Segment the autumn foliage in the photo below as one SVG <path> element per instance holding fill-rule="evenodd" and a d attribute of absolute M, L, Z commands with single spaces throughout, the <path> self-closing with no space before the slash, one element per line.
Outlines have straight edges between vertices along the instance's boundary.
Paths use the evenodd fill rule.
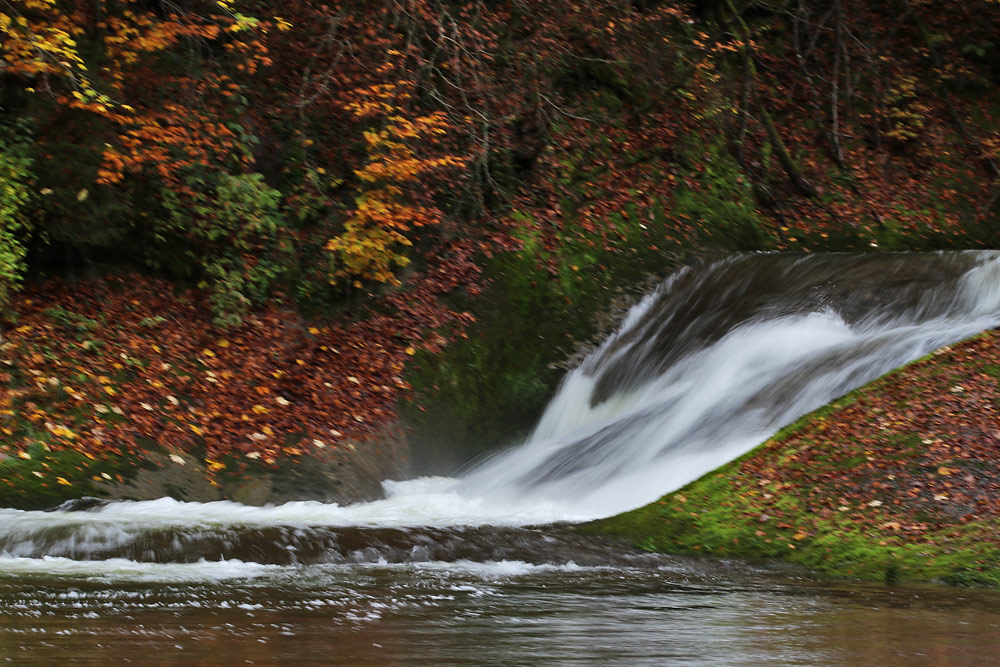
<path fill-rule="evenodd" d="M 463 159 L 450 155 L 422 158 L 416 154 L 413 145 L 433 145 L 440 136 L 447 134 L 448 122 L 444 112 L 437 112 L 410 120 L 402 115 L 405 111 L 400 107 L 410 96 L 405 90 L 412 82 L 376 86 L 356 92 L 359 100 L 348 105 L 349 110 L 359 119 L 374 118 L 384 126 L 363 132 L 368 154 L 363 167 L 355 171 L 361 190 L 355 200 L 355 209 L 344 225 L 343 233 L 329 241 L 325 247 L 337 257 L 336 277 L 352 277 L 399 285 L 395 270 L 411 263 L 409 258 L 401 249 L 414 245 L 408 234 L 419 227 L 440 224 L 443 214 L 430 200 L 422 186 L 430 176 L 445 169 L 463 166 Z"/>
<path fill-rule="evenodd" d="M 22 315 L 2 346 L 0 378 L 6 388 L 0 395 L 0 451 L 5 457 L 23 454 L 40 441 L 55 449 L 69 447 L 94 455 L 140 451 L 154 442 L 188 450 L 200 443 L 210 460 L 225 456 L 246 457 L 272 463 L 279 457 L 326 449 L 331 452 L 360 442 L 383 426 L 392 413 L 397 396 L 408 388 L 403 376 L 404 363 L 420 347 L 440 347 L 444 339 L 424 340 L 425 332 L 439 329 L 455 316 L 426 302 L 398 302 L 396 314 L 371 317 L 355 323 L 317 325 L 284 308 L 273 306 L 254 312 L 239 326 L 223 332 L 214 326 L 197 293 L 173 294 L 169 284 L 131 276 L 76 284 L 50 283 L 28 289 L 16 302 Z M 446 282 L 427 289 L 447 289 Z"/>
<path fill-rule="evenodd" d="M 348 437 L 390 417 L 407 348 L 435 350 L 461 334 L 471 317 L 441 297 L 482 291 L 482 268 L 497 253 L 523 253 L 563 289 L 636 248 L 670 257 L 700 249 L 849 250 L 973 247 L 998 243 L 1000 134 L 996 121 L 1000 3 L 987 0 L 957 3 L 946 12 L 923 0 L 864 3 L 842 0 L 775 5 L 754 0 L 658 1 L 393 0 L 108 2 L 0 0 L 0 300 L 11 314 L 4 322 L 8 358 L 22 370 L 3 383 L 5 408 L 32 425 L 7 426 L 15 450 L 37 437 L 54 446 L 129 447 L 140 437 L 202 438 L 213 447 L 243 452 L 255 432 L 268 436 L 261 457 L 281 450 L 263 428 L 325 443 L 332 429 Z M 57 309 L 99 322 L 100 294 L 112 300 L 108 312 L 130 327 L 105 333 L 110 357 L 89 354 L 44 311 Z M 93 379 L 127 371 L 118 405 L 131 425 L 105 425 L 65 416 L 110 395 Z M 134 286 L 71 279 L 125 271 Z M 73 387 L 52 400 L 40 377 Z M 137 325 L 162 316 L 162 331 Z M 183 409 L 165 397 L 191 396 Z M 167 299 L 168 284 L 187 296 Z M 157 363 L 175 370 L 157 376 Z"/>

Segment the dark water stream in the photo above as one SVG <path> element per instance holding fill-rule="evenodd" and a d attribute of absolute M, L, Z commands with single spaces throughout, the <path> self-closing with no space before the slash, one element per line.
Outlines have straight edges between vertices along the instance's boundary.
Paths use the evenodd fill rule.
<path fill-rule="evenodd" d="M 491 665 L 583 664 L 660 665 L 964 665 L 1000 663 L 1000 594 L 929 587 L 896 587 L 824 582 L 805 574 L 730 562 L 686 560 L 646 554 L 627 545 L 601 543 L 572 534 L 566 525 L 640 506 L 743 453 L 796 417 L 914 358 L 1000 323 L 1000 252 L 950 254 L 804 257 L 763 255 L 734 258 L 676 273 L 633 310 L 616 334 L 566 378 L 531 438 L 461 477 L 387 482 L 385 500 L 343 507 L 305 502 L 258 508 L 229 503 L 182 503 L 169 499 L 108 505 L 85 511 L 24 512 L 0 509 L 0 660 L 19 665 L 87 664 L 194 665 L 258 664 Z"/>

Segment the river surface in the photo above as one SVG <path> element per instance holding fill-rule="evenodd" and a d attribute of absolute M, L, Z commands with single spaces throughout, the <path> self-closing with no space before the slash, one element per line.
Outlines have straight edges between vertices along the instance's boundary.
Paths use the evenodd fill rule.
<path fill-rule="evenodd" d="M 995 251 L 914 255 L 741 256 L 684 269 L 668 279 L 630 312 L 620 329 L 566 378 L 530 437 L 460 476 L 385 482 L 385 499 L 346 507 L 305 501 L 260 509 L 229 502 L 183 503 L 168 498 L 43 512 L 0 509 L 0 660 L 19 665 L 87 664 L 196 665 L 262 664 L 491 665 L 581 664 L 662 665 L 968 665 L 1000 663 L 1000 593 L 823 581 L 805 573 L 736 562 L 680 559 L 575 535 L 572 524 L 643 505 L 750 449 L 799 416 L 923 354 L 1000 324 L 1000 254 Z"/>
<path fill-rule="evenodd" d="M 877 665 L 893 667 L 997 664 L 1000 647 L 1000 595 L 935 587 L 898 587 L 827 582 L 735 564 L 688 562 L 663 558 L 637 566 L 532 565 L 519 561 L 255 567 L 228 562 L 142 567 L 124 562 L 110 568 L 49 562 L 49 569 L 16 568 L 0 577 L 0 659 L 16 665 L 99 664 L 173 665 L 353 665 Z"/>

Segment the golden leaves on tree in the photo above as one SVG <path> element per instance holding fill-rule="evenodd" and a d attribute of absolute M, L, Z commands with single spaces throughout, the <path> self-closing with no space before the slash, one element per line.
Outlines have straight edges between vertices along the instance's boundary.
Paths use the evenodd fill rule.
<path fill-rule="evenodd" d="M 415 228 L 439 224 L 443 213 L 429 200 L 424 183 L 431 175 L 465 164 L 465 160 L 456 156 L 422 157 L 417 151 L 434 146 L 435 138 L 448 134 L 449 126 L 445 113 L 439 112 L 408 118 L 400 105 L 409 95 L 407 89 L 413 83 L 404 81 L 397 84 L 382 84 L 356 91 L 358 99 L 346 107 L 358 118 L 374 117 L 382 120 L 382 128 L 363 132 L 368 156 L 363 167 L 354 172 L 360 183 L 360 190 L 355 199 L 355 208 L 342 233 L 328 242 L 326 248 L 334 254 L 337 264 L 334 276 L 338 278 L 363 279 L 398 285 L 396 270 L 410 263 L 405 249 L 413 244 L 409 234 Z"/>

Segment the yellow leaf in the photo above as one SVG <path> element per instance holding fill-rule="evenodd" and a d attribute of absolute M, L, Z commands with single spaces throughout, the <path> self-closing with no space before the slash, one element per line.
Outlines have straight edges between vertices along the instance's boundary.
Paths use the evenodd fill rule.
<path fill-rule="evenodd" d="M 226 464 L 218 461 L 209 459 L 204 459 L 210 471 L 220 470 L 226 468 Z"/>
<path fill-rule="evenodd" d="M 62 478 L 61 476 L 56 478 L 57 483 L 61 484 L 62 485 L 71 486 L 71 483 L 63 477 Z"/>
<path fill-rule="evenodd" d="M 190 430 L 199 436 L 204 434 L 204 430 L 195 425 L 191 424 L 189 426 Z"/>
<path fill-rule="evenodd" d="M 405 353 L 408 355 L 413 355 L 417 352 L 413 346 L 410 346 L 406 348 Z"/>
<path fill-rule="evenodd" d="M 47 422 L 45 425 L 47 429 L 57 437 L 69 438 L 71 439 L 76 437 L 75 433 L 63 425 L 55 425 Z"/>
<path fill-rule="evenodd" d="M 222 339 L 218 341 L 217 345 L 221 348 L 228 348 L 230 344 L 228 340 L 224 339 Z"/>
<path fill-rule="evenodd" d="M 252 407 L 252 411 L 257 414 L 265 414 L 269 411 L 267 408 L 261 405 L 257 404 Z"/>

